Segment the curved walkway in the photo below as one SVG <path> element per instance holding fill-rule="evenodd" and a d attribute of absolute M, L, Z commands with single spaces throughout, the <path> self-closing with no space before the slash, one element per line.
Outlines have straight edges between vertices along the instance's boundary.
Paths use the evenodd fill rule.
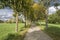
<path fill-rule="evenodd" d="M 24 39 L 25 40 L 52 40 L 52 38 L 47 35 L 47 34 L 42 31 L 41 31 L 39 27 L 32 27 L 34 28 L 30 28 L 27 33 Z"/>

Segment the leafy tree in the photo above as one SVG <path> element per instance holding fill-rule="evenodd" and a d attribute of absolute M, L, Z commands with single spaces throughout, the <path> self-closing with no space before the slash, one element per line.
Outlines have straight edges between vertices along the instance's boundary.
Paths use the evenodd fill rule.
<path fill-rule="evenodd" d="M 60 17 L 60 10 L 59 10 L 54 14 L 49 15 L 49 17 L 48 22 L 51 23 L 60 23 L 60 18 L 57 17 Z"/>
<path fill-rule="evenodd" d="M 46 12 L 45 13 L 46 17 L 45 21 L 46 19 L 46 28 L 48 28 L 48 9 L 51 5 L 51 2 L 53 2 L 51 1 L 56 2 L 55 5 L 56 9 L 59 4 L 58 5 L 57 0 L 44 0 L 39 0 L 39 3 L 44 5 L 46 8 Z"/>
<path fill-rule="evenodd" d="M 25 26 L 26 28 L 26 23 L 27 19 L 29 16 L 29 11 L 32 11 L 30 10 L 33 3 L 33 0 L 23 0 L 23 14 L 25 17 Z"/>
<path fill-rule="evenodd" d="M 33 4 L 30 8 L 27 14 L 27 18 L 31 23 L 32 25 L 32 21 L 34 23 L 40 19 L 44 19 L 45 15 L 45 7 L 42 5 L 37 3 L 33 3 Z"/>
<path fill-rule="evenodd" d="M 23 11 L 23 9 L 26 11 L 30 10 L 28 9 L 31 2 L 30 0 L 0 0 L 0 3 L 1 1 L 4 5 L 4 7 L 7 7 L 8 6 L 13 9 L 16 15 L 16 32 L 18 32 L 18 17 L 19 13 Z"/>
<path fill-rule="evenodd" d="M 45 15 L 45 7 L 43 5 L 36 3 L 33 5 L 34 13 L 34 17 L 35 19 L 33 20 L 38 21 L 40 19 L 44 19 Z"/>
<path fill-rule="evenodd" d="M 49 22 L 52 23 L 59 23 L 60 18 L 59 20 L 58 16 L 59 18 L 59 13 L 60 9 L 59 11 L 57 7 L 58 5 L 59 7 L 60 3 L 56 2 L 59 0 L 52 0 L 54 3 L 54 5 L 57 10 L 57 12 L 55 14 L 49 15 Z M 56 20 L 55 21 L 55 19 L 56 19 Z"/>
<path fill-rule="evenodd" d="M 8 6 L 13 9 L 16 15 L 16 32 L 18 32 L 18 16 L 20 11 L 21 13 L 22 9 L 22 0 L 1 0 L 1 1 L 4 5 L 4 7 L 7 7 Z"/>
<path fill-rule="evenodd" d="M 39 0 L 39 3 L 45 6 L 46 10 L 45 11 L 45 16 L 46 24 L 46 28 L 48 28 L 48 9 L 50 5 L 51 0 Z"/>

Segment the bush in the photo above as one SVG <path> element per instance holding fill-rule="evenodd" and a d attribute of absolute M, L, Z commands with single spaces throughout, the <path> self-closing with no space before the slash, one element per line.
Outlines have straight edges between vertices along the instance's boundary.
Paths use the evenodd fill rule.
<path fill-rule="evenodd" d="M 60 23 L 60 10 L 59 10 L 54 14 L 49 15 L 49 17 L 48 22 L 51 23 Z"/>
<path fill-rule="evenodd" d="M 3 40 L 23 40 L 24 39 L 24 35 L 21 35 L 17 33 L 12 33 L 10 34 L 9 32 L 8 36 Z"/>
<path fill-rule="evenodd" d="M 26 28 L 22 28 L 24 29 L 20 30 L 20 32 L 14 33 L 10 33 L 3 39 L 6 40 L 23 40 L 25 36 L 25 34 L 26 34 L 28 29 Z"/>
<path fill-rule="evenodd" d="M 5 21 L 0 20 L 0 23 L 3 23 Z"/>
<path fill-rule="evenodd" d="M 40 24 L 38 22 L 34 24 L 38 25 L 36 26 L 40 26 Z"/>

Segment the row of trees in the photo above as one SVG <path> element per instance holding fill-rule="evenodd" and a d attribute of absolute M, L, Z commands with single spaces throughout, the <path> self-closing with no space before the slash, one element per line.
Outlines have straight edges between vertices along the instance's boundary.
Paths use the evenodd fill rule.
<path fill-rule="evenodd" d="M 7 6 L 14 10 L 14 11 L 16 15 L 16 32 L 18 32 L 18 19 L 19 13 L 24 11 L 25 12 L 26 11 L 27 12 L 31 6 L 33 1 L 31 0 L 0 0 L 1 4 L 2 2 L 3 7 L 7 7 Z"/>
<path fill-rule="evenodd" d="M 16 32 L 18 32 L 18 17 L 21 12 L 23 12 L 21 13 L 25 16 L 25 20 L 29 20 L 32 22 L 38 21 L 40 19 L 44 19 L 45 17 L 46 23 L 46 29 L 48 26 L 48 10 L 47 9 L 49 8 L 51 0 L 40 0 L 42 1 L 38 0 L 40 2 L 37 3 L 33 1 L 35 0 L 0 0 L 0 8 L 3 8 L 8 6 L 9 7 L 14 10 L 14 11 L 16 15 L 15 14 L 16 20 Z M 25 27 L 26 25 L 26 21 L 25 22 Z"/>

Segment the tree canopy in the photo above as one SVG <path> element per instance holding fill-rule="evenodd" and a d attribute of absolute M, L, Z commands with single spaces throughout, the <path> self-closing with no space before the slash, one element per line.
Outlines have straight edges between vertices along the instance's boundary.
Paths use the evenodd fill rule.
<path fill-rule="evenodd" d="M 60 17 L 60 11 L 59 9 L 56 13 L 49 15 L 49 18 L 48 22 L 51 23 L 60 23 L 60 18 L 57 17 Z"/>

